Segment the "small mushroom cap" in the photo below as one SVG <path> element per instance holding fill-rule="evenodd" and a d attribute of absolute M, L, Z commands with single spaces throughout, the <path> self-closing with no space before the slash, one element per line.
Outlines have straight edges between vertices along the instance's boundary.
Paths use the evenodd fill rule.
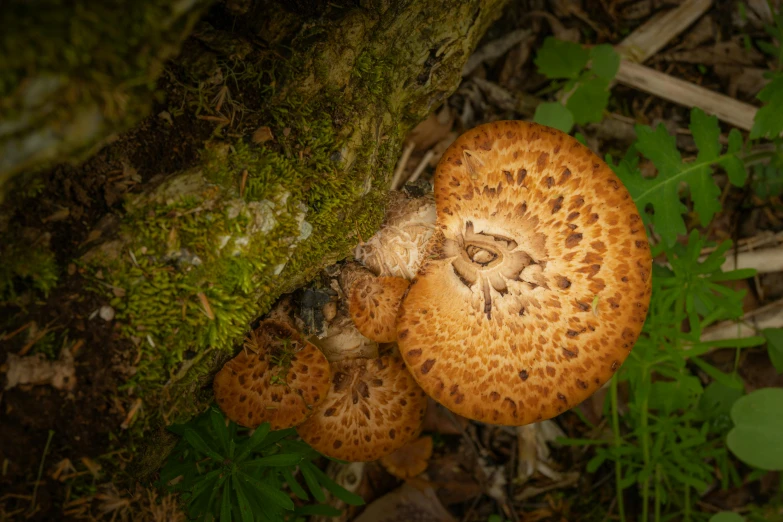
<path fill-rule="evenodd" d="M 435 216 L 435 206 L 432 194 L 410 199 L 401 192 L 391 191 L 384 221 L 380 230 L 365 242 L 359 243 L 354 252 L 354 257 L 378 276 L 391 276 L 400 277 L 410 280 L 417 272 L 423 260 L 427 244 L 434 230 Z"/>
<path fill-rule="evenodd" d="M 408 371 L 398 354 L 371 359 L 357 359 L 340 361 L 332 365 L 332 382 L 326 399 L 309 419 L 296 428 L 302 439 L 318 451 L 330 457 L 356 462 L 376 460 L 396 450 L 418 435 L 426 408 L 426 396 Z"/>
<path fill-rule="evenodd" d="M 414 477 L 422 473 L 427 469 L 428 463 L 433 451 L 433 441 L 431 436 L 423 436 L 405 445 L 392 453 L 381 458 L 380 462 L 389 473 L 401 479 L 406 479 Z"/>
<path fill-rule="evenodd" d="M 398 277 L 364 277 L 357 280 L 351 288 L 349 304 L 349 312 L 359 332 L 367 338 L 380 343 L 388 343 L 393 342 L 397 339 L 396 321 L 400 303 L 410 285 L 409 281 Z"/>
<path fill-rule="evenodd" d="M 241 426 L 253 428 L 264 422 L 269 422 L 273 430 L 289 428 L 303 422 L 326 397 L 330 382 L 330 372 L 328 360 L 319 350 L 288 325 L 272 321 L 264 321 L 245 341 L 244 349 L 233 359 L 227 362 L 214 378 L 213 387 L 217 403 L 227 417 Z"/>
<path fill-rule="evenodd" d="M 428 394 L 454 412 L 475 420 L 502 425 L 522 425 L 550 418 L 580 403 L 608 381 L 625 359 L 643 327 L 651 292 L 651 255 L 642 220 L 628 192 L 610 168 L 586 147 L 560 131 L 527 122 L 506 121 L 483 125 L 464 133 L 445 153 L 435 172 L 435 187 L 438 230 L 431 241 L 429 255 L 403 301 L 398 319 L 398 341 L 400 352 L 415 378 Z"/>

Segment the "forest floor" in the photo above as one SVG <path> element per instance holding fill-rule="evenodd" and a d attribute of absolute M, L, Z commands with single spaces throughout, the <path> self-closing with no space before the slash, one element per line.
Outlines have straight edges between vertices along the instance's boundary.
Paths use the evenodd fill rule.
<path fill-rule="evenodd" d="M 73 262 L 77 252 L 96 238 L 122 204 L 122 195 L 151 181 L 150 161 L 169 157 L 165 172 L 181 170 L 197 161 L 202 142 L 184 141 L 169 127 L 170 111 L 180 102 L 171 99 L 155 108 L 152 116 L 78 167 L 62 166 L 40 176 L 11 219 L 34 242 L 47 242 L 62 270 L 59 284 L 49 294 L 18 284 L 0 305 L 0 361 L 8 361 L 8 355 L 39 355 L 61 361 L 74 382 L 50 386 L 21 385 L 0 391 L 0 520 L 184 520 L 174 497 L 144 486 L 127 484 L 124 472 L 142 430 L 127 429 L 141 416 L 140 401 L 126 385 L 141 352 L 121 336 L 112 321 L 113 311 L 89 289 L 102 283 Z M 435 513 L 420 520 L 619 521 L 616 469 L 610 460 L 598 462 L 594 445 L 561 444 L 557 439 L 608 441 L 613 436 L 606 389 L 574 409 L 538 427 L 513 428 L 484 425 L 457 418 L 432 402 L 424 430 L 434 446 L 425 472 L 404 484 L 377 462 L 350 468 L 362 478 L 355 491 L 369 504 L 389 493 Z M 550 1 L 514 2 L 483 38 L 457 91 L 409 136 L 394 189 L 412 178 L 430 179 L 443 151 L 460 133 L 479 124 L 502 119 L 532 119 L 539 103 L 559 99 L 552 81 L 538 72 L 536 56 L 548 36 L 589 46 L 601 44 L 617 45 L 643 26 L 683 2 L 661 0 L 618 1 L 612 0 Z M 761 106 L 756 96 L 766 83 L 764 72 L 779 66 L 755 44 L 770 37 L 764 28 L 775 24 L 766 2 L 685 2 L 704 5 L 682 32 L 656 40 L 644 66 L 750 106 Z M 783 259 L 783 170 L 755 169 L 740 188 L 718 172 L 722 209 L 704 226 L 689 208 L 685 223 L 714 242 L 729 240 L 750 250 L 776 251 Z M 634 125 L 665 126 L 684 157 L 694 157 L 697 150 L 688 124 L 691 107 L 676 103 L 681 95 L 675 82 L 644 91 L 620 80 L 613 88 L 601 121 L 575 126 L 589 147 L 601 155 L 623 156 L 637 138 Z M 715 471 L 708 488 L 694 493 L 692 520 L 704 520 L 721 511 L 736 511 L 750 520 L 783 520 L 783 497 L 779 472 L 758 473 L 731 456 L 728 469 L 707 452 L 698 457 Z M 745 392 L 783 385 L 764 345 L 744 350 L 740 358 L 733 347 L 712 350 L 701 356 L 711 367 L 740 376 Z M 782 327 L 783 273 L 779 267 L 733 283 L 732 289 L 746 291 L 741 308 L 746 319 L 773 309 L 770 326 Z M 642 492 L 630 485 L 621 496 L 627 520 L 642 520 Z M 209 137 L 217 126 L 234 124 L 203 117 L 185 104 L 182 116 Z M 621 416 L 627 413 L 633 392 L 621 382 L 617 406 Z M 661 511 L 677 521 L 684 516 L 673 498 Z M 688 369 L 706 388 L 712 377 L 691 364 Z M 359 517 L 363 508 L 346 508 L 344 521 Z M 722 142 L 736 124 L 721 120 Z M 641 172 L 655 172 L 650 162 L 642 161 Z"/>

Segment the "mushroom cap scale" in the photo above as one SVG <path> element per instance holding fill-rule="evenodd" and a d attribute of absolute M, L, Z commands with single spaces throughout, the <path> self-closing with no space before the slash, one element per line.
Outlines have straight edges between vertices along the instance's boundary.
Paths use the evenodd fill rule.
<path fill-rule="evenodd" d="M 217 403 L 227 417 L 241 426 L 253 428 L 264 422 L 269 422 L 273 430 L 289 428 L 303 422 L 326 397 L 330 381 L 329 363 L 321 351 L 302 337 L 298 332 L 286 324 L 266 320 L 245 340 L 244 348 L 235 358 L 228 361 L 215 377 L 213 387 Z"/>
<path fill-rule="evenodd" d="M 427 403 L 426 396 L 408 371 L 399 355 L 390 355 L 372 359 L 350 359 L 332 364 L 332 380 L 330 389 L 325 400 L 312 416 L 296 428 L 302 439 L 318 451 L 330 457 L 356 462 L 376 460 L 400 448 L 419 434 Z"/>
<path fill-rule="evenodd" d="M 349 312 L 359 332 L 367 338 L 380 343 L 391 343 L 397 339 L 396 320 L 400 303 L 410 284 L 408 280 L 397 277 L 373 277 L 369 276 L 360 278 L 354 283 L 350 291 Z"/>
<path fill-rule="evenodd" d="M 415 378 L 428 394 L 454 412 L 469 418 L 493 424 L 520 425 L 550 418 L 578 404 L 609 380 L 625 359 L 642 329 L 651 293 L 651 257 L 645 230 L 633 200 L 611 169 L 586 147 L 560 131 L 527 122 L 507 121 L 483 125 L 464 133 L 445 153 L 435 172 L 437 229 L 429 245 L 429 255 L 401 304 L 397 327 L 400 352 Z"/>

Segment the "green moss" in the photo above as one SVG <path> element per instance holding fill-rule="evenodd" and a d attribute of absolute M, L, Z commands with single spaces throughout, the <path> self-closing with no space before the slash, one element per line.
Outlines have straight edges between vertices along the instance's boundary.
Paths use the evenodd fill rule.
<path fill-rule="evenodd" d="M 10 301 L 14 299 L 22 292 L 28 289 L 32 289 L 41 293 L 45 296 L 57 285 L 59 271 L 54 254 L 46 241 L 36 241 L 28 237 L 23 233 L 18 231 L 14 233 L 4 233 L 3 237 L 8 239 L 0 247 L 0 301 Z"/>

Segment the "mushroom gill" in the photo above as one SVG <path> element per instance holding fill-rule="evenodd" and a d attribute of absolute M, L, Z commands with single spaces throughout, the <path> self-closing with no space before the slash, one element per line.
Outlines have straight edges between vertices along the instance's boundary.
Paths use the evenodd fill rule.
<path fill-rule="evenodd" d="M 643 326 L 651 291 L 651 257 L 646 234 L 634 202 L 612 170 L 586 147 L 562 132 L 532 123 L 505 121 L 478 126 L 459 137 L 445 153 L 435 173 L 436 230 L 428 246 L 428 256 L 402 302 L 397 325 L 399 349 L 412 374 L 427 393 L 448 408 L 468 418 L 496 424 L 522 425 L 554 416 L 581 402 L 610 379 L 628 354 Z"/>

